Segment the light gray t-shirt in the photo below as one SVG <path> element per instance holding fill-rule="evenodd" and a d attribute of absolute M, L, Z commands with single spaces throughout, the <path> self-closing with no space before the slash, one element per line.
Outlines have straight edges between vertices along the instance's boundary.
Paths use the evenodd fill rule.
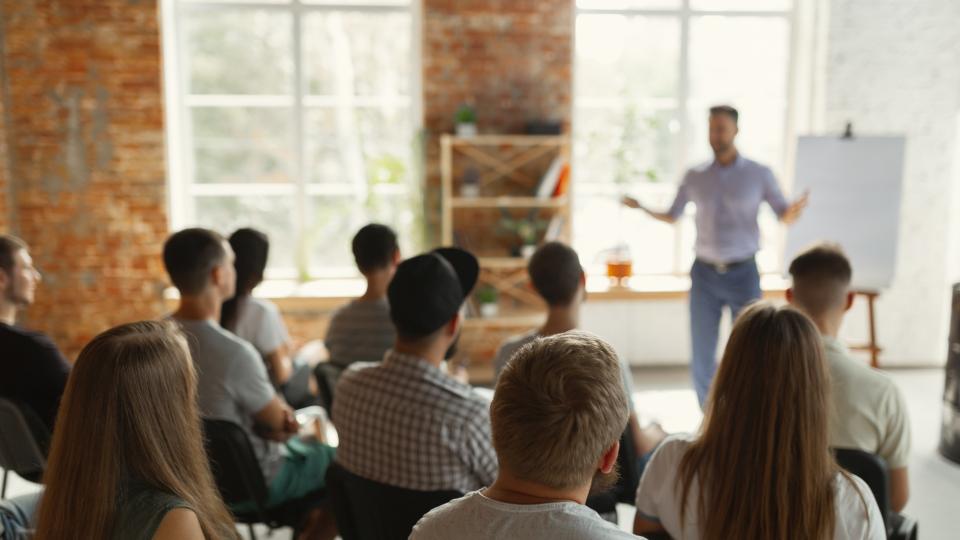
<path fill-rule="evenodd" d="M 247 432 L 268 485 L 279 470 L 283 462 L 282 447 L 279 443 L 262 439 L 253 432 L 253 415 L 262 410 L 274 397 L 275 391 L 269 380 L 263 361 L 255 349 L 247 342 L 227 331 L 211 320 L 184 320 L 173 318 L 184 329 L 198 375 L 198 402 L 201 415 L 208 418 L 228 420 L 241 426 Z"/>
<path fill-rule="evenodd" d="M 535 329 L 529 332 L 509 338 L 501 344 L 496 353 L 494 362 L 495 376 L 498 379 L 506 364 L 519 349 L 541 337 Z M 631 414 L 635 412 L 635 406 L 632 398 L 633 394 L 633 384 L 632 375 L 628 365 L 620 358 L 621 377 L 627 398 L 628 408 Z"/>
<path fill-rule="evenodd" d="M 463 540 L 481 540 L 507 538 L 531 540 L 631 539 L 640 538 L 623 530 L 604 520 L 592 509 L 574 502 L 563 502 L 527 505 L 511 504 L 490 499 L 477 490 L 430 511 L 414 526 L 410 540 L 444 540 L 452 538 Z"/>
<path fill-rule="evenodd" d="M 253 345 L 261 355 L 271 354 L 290 341 L 289 335 L 281 315 L 276 305 L 267 300 L 248 296 L 240 305 L 236 325 L 235 334 Z"/>
<path fill-rule="evenodd" d="M 355 362 L 380 362 L 387 350 L 393 346 L 396 336 L 396 331 L 391 319 L 388 300 L 384 298 L 376 301 L 355 300 L 337 310 L 331 319 L 324 342 L 329 352 L 331 363 L 344 369 Z"/>

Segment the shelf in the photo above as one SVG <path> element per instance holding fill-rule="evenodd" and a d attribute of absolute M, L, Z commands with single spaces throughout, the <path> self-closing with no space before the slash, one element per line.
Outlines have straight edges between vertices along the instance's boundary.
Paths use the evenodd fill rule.
<path fill-rule="evenodd" d="M 546 311 L 539 313 L 506 314 L 493 317 L 470 317 L 463 319 L 464 328 L 512 327 L 533 328 L 544 324 L 546 317 Z"/>
<path fill-rule="evenodd" d="M 485 268 L 492 269 L 519 269 L 526 268 L 528 261 L 528 259 L 521 257 L 480 257 L 478 258 L 481 269 Z"/>
<path fill-rule="evenodd" d="M 450 199 L 452 208 L 562 208 L 567 206 L 567 196 L 549 198 L 529 197 L 514 197 L 505 196 L 501 197 L 454 197 Z"/>
<path fill-rule="evenodd" d="M 569 142 L 569 135 L 480 135 L 468 137 L 462 137 L 446 134 L 441 137 L 453 146 L 471 146 L 514 145 L 518 146 L 527 145 L 552 145 L 561 146 Z"/>

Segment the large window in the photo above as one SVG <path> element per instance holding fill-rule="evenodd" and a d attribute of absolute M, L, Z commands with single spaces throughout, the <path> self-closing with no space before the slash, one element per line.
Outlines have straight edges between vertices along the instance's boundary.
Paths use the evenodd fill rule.
<path fill-rule="evenodd" d="M 741 110 L 739 147 L 743 154 L 770 166 L 782 182 L 786 159 L 793 8 L 791 0 L 577 0 L 574 125 L 575 179 L 575 244 L 586 264 L 598 269 L 606 259 L 605 252 L 623 241 L 630 247 L 636 274 L 684 274 L 692 263 L 695 232 L 691 216 L 693 206 L 674 229 L 618 204 L 620 194 L 632 194 L 651 207 L 668 208 L 686 168 L 713 158 L 707 139 L 707 119 L 709 106 L 726 102 Z M 760 217 L 763 247 L 758 259 L 763 271 L 780 269 L 781 233 L 771 210 L 765 205 Z"/>
<path fill-rule="evenodd" d="M 418 90 L 413 7 L 409 0 L 166 0 L 164 7 L 169 143 L 171 166 L 171 215 L 174 228 L 200 224 L 227 233 L 241 226 L 260 228 L 272 238 L 269 277 L 307 279 L 355 274 L 348 244 L 354 231 L 370 220 L 392 225 L 406 243 L 418 237 L 420 197 L 416 167 L 419 159 L 416 101 Z"/>

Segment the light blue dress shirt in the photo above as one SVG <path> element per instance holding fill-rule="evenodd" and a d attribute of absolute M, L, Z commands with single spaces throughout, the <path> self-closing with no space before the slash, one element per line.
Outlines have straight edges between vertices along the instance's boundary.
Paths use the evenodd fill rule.
<path fill-rule="evenodd" d="M 780 189 L 772 172 L 768 167 L 738 155 L 734 162 L 725 167 L 715 161 L 690 169 L 685 175 L 668 214 L 675 219 L 681 216 L 687 203 L 692 202 L 697 206 L 695 219 L 697 231 L 695 250 L 697 258 L 716 264 L 732 263 L 751 258 L 760 249 L 758 218 L 759 205 L 765 200 L 778 216 L 782 216 L 789 206 Z"/>

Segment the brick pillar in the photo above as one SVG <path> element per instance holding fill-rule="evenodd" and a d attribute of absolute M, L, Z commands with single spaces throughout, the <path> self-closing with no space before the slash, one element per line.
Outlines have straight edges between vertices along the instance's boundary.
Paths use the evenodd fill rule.
<path fill-rule="evenodd" d="M 156 317 L 164 312 L 160 294 L 165 280 L 160 253 L 167 230 L 160 36 L 157 0 L 2 0 L 4 73 L 8 91 L 6 134 L 11 177 L 15 180 L 16 231 L 30 244 L 33 256 L 45 279 L 23 323 L 50 335 L 70 359 L 95 334 L 117 323 Z"/>

